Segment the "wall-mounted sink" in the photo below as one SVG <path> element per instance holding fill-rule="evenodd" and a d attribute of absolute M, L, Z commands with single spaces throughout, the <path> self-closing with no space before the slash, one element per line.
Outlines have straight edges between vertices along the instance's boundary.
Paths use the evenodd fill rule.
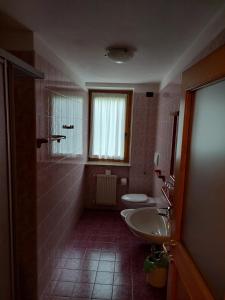
<path fill-rule="evenodd" d="M 159 215 L 161 209 L 157 209 L 149 207 L 145 207 L 143 208 L 136 209 L 132 211 L 126 216 L 125 221 L 131 231 L 137 236 L 153 243 L 158 244 L 162 244 L 170 239 L 170 223 L 167 217 Z"/>

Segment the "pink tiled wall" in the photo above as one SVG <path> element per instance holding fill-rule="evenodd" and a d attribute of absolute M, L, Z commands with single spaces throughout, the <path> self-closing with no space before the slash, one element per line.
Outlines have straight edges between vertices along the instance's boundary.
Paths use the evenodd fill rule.
<path fill-rule="evenodd" d="M 160 153 L 159 164 L 157 168 L 161 170 L 163 175 L 165 175 L 167 179 L 170 174 L 170 165 L 172 145 L 173 118 L 170 114 L 174 112 L 179 111 L 179 104 L 181 93 L 181 88 L 180 84 L 171 83 L 160 91 L 158 99 L 157 125 L 156 130 L 156 135 L 155 152 Z M 153 193 L 154 196 L 161 196 L 162 180 L 155 175 L 153 175 L 153 180 L 154 184 Z"/>
<path fill-rule="evenodd" d="M 155 135 L 156 131 L 157 115 L 157 102 L 158 96 L 156 93 L 154 97 L 147 98 L 144 93 L 134 93 L 133 112 L 132 136 L 131 157 L 131 164 L 129 178 L 129 193 L 145 193 L 151 196 L 152 192 L 153 182 L 153 160 L 156 137 Z"/>
<path fill-rule="evenodd" d="M 50 136 L 50 127 L 51 119 L 57 116 L 50 115 L 49 104 L 49 89 L 56 89 L 62 94 L 68 90 L 73 94 L 83 96 L 84 100 L 84 131 L 84 146 L 83 155 L 76 157 L 63 156 L 59 157 L 52 157 L 50 150 L 50 144 L 42 144 L 41 148 L 37 150 L 37 241 L 38 273 L 38 291 L 39 297 L 43 292 L 49 280 L 57 271 L 57 266 L 60 265 L 59 256 L 63 249 L 72 229 L 77 221 L 81 212 L 83 204 L 82 201 L 82 195 L 84 172 L 84 162 L 86 157 L 87 119 L 87 102 L 86 93 L 73 90 L 75 87 L 62 72 L 57 70 L 41 57 L 37 55 L 35 57 L 35 67 L 45 73 L 45 79 L 36 81 L 36 132 L 37 138 L 45 138 Z"/>

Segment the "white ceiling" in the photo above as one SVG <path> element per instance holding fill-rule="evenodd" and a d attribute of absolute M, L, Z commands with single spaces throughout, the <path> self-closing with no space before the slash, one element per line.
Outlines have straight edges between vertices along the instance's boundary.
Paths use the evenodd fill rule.
<path fill-rule="evenodd" d="M 84 82 L 132 83 L 160 82 L 169 71 L 177 60 L 190 45 L 224 3 L 225 0 L 106 0 L 33 0 L 0 0 L 0 9 L 13 17 L 32 30 L 40 34 L 54 52 L 63 59 Z M 104 57 L 106 47 L 113 45 L 124 45 L 131 46 L 137 49 L 134 58 L 126 64 L 116 64 Z"/>

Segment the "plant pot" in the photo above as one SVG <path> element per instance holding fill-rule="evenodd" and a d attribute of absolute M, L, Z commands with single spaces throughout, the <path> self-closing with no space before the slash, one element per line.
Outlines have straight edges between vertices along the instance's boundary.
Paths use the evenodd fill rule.
<path fill-rule="evenodd" d="M 146 282 L 149 284 L 154 287 L 161 288 L 165 287 L 167 280 L 167 268 L 159 267 L 156 268 L 150 272 L 146 273 Z"/>

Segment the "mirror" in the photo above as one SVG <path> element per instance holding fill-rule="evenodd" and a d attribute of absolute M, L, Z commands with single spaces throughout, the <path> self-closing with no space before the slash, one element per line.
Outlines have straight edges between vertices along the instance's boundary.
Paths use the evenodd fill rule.
<path fill-rule="evenodd" d="M 175 181 L 175 168 L 176 158 L 177 140 L 178 127 L 179 115 L 179 111 L 177 111 L 172 113 L 171 112 L 171 116 L 173 117 L 172 137 L 171 150 L 170 170 L 170 175 Z"/>

